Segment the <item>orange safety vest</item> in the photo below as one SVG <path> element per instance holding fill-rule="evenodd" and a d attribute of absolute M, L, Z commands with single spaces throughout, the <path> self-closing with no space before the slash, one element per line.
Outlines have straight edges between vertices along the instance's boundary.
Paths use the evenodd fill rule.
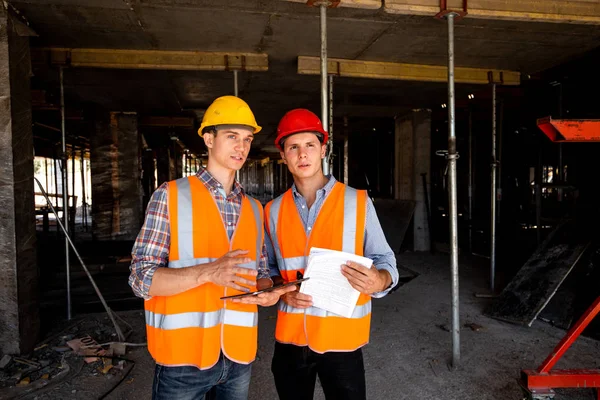
<path fill-rule="evenodd" d="M 362 256 L 366 221 L 367 193 L 363 190 L 357 190 L 337 182 L 323 204 L 314 225 L 307 236 L 295 203 L 291 189 L 268 204 L 265 209 L 267 217 L 267 231 L 272 241 L 282 278 L 287 282 L 297 279 L 297 272 L 303 273 L 311 247 L 316 247 L 348 252 Z M 278 316 L 275 335 L 278 342 L 310 347 L 315 352 L 322 353 L 333 351 L 353 351 L 367 344 L 369 340 L 371 309 L 370 295 L 361 294 L 351 319 L 314 307 L 303 309 L 294 308 L 281 300 L 278 306 Z"/>
<path fill-rule="evenodd" d="M 217 364 L 221 350 L 228 359 L 241 364 L 249 364 L 255 359 L 257 348 L 257 306 L 233 303 L 229 301 L 220 300 L 220 297 L 239 294 L 236 290 L 211 283 L 205 284 L 173 296 L 155 296 L 145 302 L 145 310 L 148 346 L 149 351 L 157 363 L 166 366 L 195 366 L 201 369 L 208 369 Z M 257 269 L 264 239 L 262 206 L 258 201 L 247 196 L 243 197 L 239 219 L 231 241 L 228 236 L 221 214 L 210 192 L 196 176 L 192 176 L 168 182 L 168 208 L 170 228 L 169 268 L 182 268 L 215 261 L 229 251 L 235 249 L 249 250 L 248 256 L 253 261 L 237 266 L 249 269 Z M 241 275 L 246 278 L 255 279 L 246 275 Z"/>

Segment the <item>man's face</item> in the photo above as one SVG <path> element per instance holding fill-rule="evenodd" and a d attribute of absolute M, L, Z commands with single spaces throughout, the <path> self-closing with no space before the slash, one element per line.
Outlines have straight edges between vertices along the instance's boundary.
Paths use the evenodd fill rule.
<path fill-rule="evenodd" d="M 312 133 L 297 133 L 286 138 L 283 147 L 283 152 L 280 152 L 282 158 L 287 165 L 290 171 L 294 177 L 303 178 L 309 178 L 321 171 L 321 159 L 325 157 L 326 146 L 320 142 L 316 134 Z"/>
<path fill-rule="evenodd" d="M 248 156 L 254 136 L 252 130 L 242 127 L 228 127 L 224 129 L 218 129 L 218 133 L 207 133 L 203 135 L 205 143 L 209 150 L 209 156 L 217 164 L 225 168 L 237 171 L 241 169 Z"/>

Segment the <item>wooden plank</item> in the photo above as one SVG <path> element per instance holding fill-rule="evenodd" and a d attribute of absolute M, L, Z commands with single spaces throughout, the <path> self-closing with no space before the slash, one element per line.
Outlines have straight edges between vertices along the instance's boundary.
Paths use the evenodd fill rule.
<path fill-rule="evenodd" d="M 32 64 L 45 64 L 87 68 L 134 69 L 167 70 L 195 70 L 218 71 L 240 70 L 245 71 L 268 71 L 268 55 L 261 53 L 238 53 L 187 51 L 146 50 L 124 49 L 67 48 L 31 48 Z"/>
<path fill-rule="evenodd" d="M 434 82 L 447 82 L 448 77 L 447 66 L 413 64 L 371 61 L 328 58 L 328 74 L 343 77 L 380 79 Z M 461 67 L 455 67 L 455 83 L 483 84 L 496 83 L 506 85 L 520 85 L 520 72 L 516 71 Z M 297 70 L 299 74 L 320 75 L 320 57 L 299 56 Z"/>
<path fill-rule="evenodd" d="M 556 227 L 554 231 L 549 234 L 547 238 L 536 250 L 498 297 L 484 310 L 484 315 L 503 321 L 530 326 L 545 307 L 582 256 L 590 242 L 584 239 L 573 221 L 567 220 Z"/>
<path fill-rule="evenodd" d="M 338 7 L 359 8 L 364 9 L 378 9 L 382 7 L 382 0 L 339 0 L 339 4 L 337 4 L 337 8 Z M 309 0 L 286 0 L 284 1 L 299 3 L 309 4 Z"/>
<path fill-rule="evenodd" d="M 600 3 L 596 0 L 498 0 L 468 0 L 468 13 L 467 18 L 498 19 L 512 20 L 583 24 L 600 24 Z M 440 10 L 440 0 L 385 0 L 384 10 L 389 13 L 413 15 L 436 15 Z M 446 9 L 453 10 L 462 10 L 463 0 L 448 0 Z"/>

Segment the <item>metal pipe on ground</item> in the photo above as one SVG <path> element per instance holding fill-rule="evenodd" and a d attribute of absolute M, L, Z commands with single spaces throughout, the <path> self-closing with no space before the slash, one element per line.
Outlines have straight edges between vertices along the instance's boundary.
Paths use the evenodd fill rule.
<path fill-rule="evenodd" d="M 62 171 L 63 183 L 62 187 L 63 191 L 63 213 L 65 236 L 65 253 L 66 275 L 67 297 L 67 319 L 71 320 L 72 315 L 71 310 L 71 299 L 70 276 L 69 249 L 69 233 L 68 206 L 68 175 L 67 166 L 66 143 L 65 111 L 64 92 L 64 79 L 63 66 L 59 67 L 60 91 L 61 130 L 62 132 L 62 151 L 63 169 Z"/>
<path fill-rule="evenodd" d="M 52 211 L 53 212 L 60 227 L 64 232 L 67 244 L 72 248 L 76 256 L 79 260 L 94 289 L 113 324 L 118 338 L 121 342 L 125 341 L 125 335 L 124 335 L 115 319 L 115 316 L 112 311 L 108 306 L 94 279 L 93 278 L 72 241 L 68 233 L 66 226 L 62 224 L 58 216 L 58 213 L 52 204 L 46 192 L 38 179 L 34 177 L 34 178 Z"/>
<path fill-rule="evenodd" d="M 448 189 L 449 207 L 449 231 L 451 276 L 452 286 L 452 340 L 453 346 L 452 363 L 452 367 L 455 368 L 460 364 L 460 332 L 459 309 L 459 287 L 458 264 L 458 243 L 457 220 L 457 182 L 456 161 L 458 157 L 456 150 L 455 115 L 454 61 L 454 19 L 457 14 L 453 13 L 446 14 L 448 29 L 448 126 L 449 131 L 448 138 L 448 167 L 449 185 Z"/>

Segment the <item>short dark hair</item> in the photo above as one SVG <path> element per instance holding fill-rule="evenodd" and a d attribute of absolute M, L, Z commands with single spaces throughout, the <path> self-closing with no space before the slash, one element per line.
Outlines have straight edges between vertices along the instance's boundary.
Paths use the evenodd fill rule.
<path fill-rule="evenodd" d="M 250 130 L 253 134 L 254 132 L 254 127 L 248 125 L 242 124 L 222 124 L 218 125 L 207 126 L 202 130 L 202 134 L 209 133 L 216 135 L 219 129 L 236 128 L 244 128 Z"/>
<path fill-rule="evenodd" d="M 324 142 L 324 136 L 322 133 L 318 132 L 297 132 L 300 133 L 312 133 L 316 135 L 322 145 Z M 283 137 L 279 142 L 279 145 L 283 151 L 284 148 L 284 144 L 287 138 L 288 138 L 294 135 L 294 134 Z"/>
<path fill-rule="evenodd" d="M 211 133 L 216 135 L 217 133 L 217 127 L 214 125 L 210 126 L 207 126 L 203 128 L 202 133 L 203 135 L 207 133 Z"/>

